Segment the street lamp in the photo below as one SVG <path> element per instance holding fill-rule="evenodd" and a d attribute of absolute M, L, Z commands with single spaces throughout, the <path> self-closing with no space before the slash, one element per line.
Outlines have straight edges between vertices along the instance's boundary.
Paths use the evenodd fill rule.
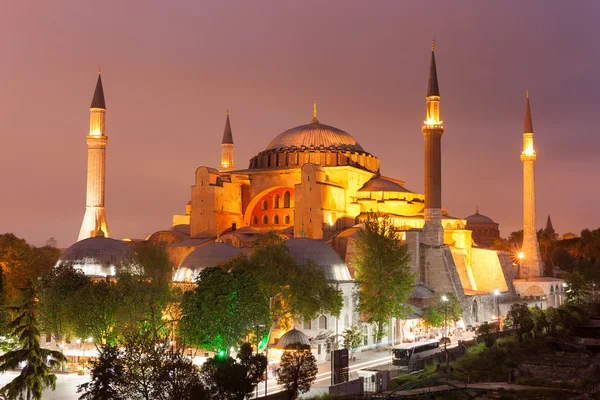
<path fill-rule="evenodd" d="M 522 260 L 523 260 L 525 256 L 523 252 L 519 252 L 517 256 L 518 258 L 518 266 L 519 274 L 518 272 L 519 278 L 521 275 L 521 270 Z"/>
<path fill-rule="evenodd" d="M 441 300 L 444 304 L 444 333 L 446 340 L 444 340 L 444 348 L 446 355 L 446 367 L 448 368 L 449 364 L 449 360 L 447 348 L 448 338 L 449 340 L 447 325 L 447 306 L 448 298 L 446 295 L 442 295 Z"/>
<path fill-rule="evenodd" d="M 498 330 L 500 330 L 500 318 L 499 305 L 499 301 L 500 291 L 497 289 L 496 288 L 493 292 L 494 298 L 496 303 L 497 313 Z"/>

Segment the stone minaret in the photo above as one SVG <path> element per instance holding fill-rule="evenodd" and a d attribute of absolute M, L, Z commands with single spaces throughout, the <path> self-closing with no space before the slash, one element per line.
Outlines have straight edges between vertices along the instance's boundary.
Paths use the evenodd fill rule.
<path fill-rule="evenodd" d="M 534 164 L 536 160 L 536 155 L 534 147 L 532 121 L 528 94 L 527 92 L 523 140 L 523 150 L 520 156 L 523 166 L 523 207 L 524 216 L 522 252 L 524 256 L 520 263 L 520 268 L 519 279 L 527 279 L 542 276 L 542 265 L 536 231 L 535 181 L 534 172 Z"/>
<path fill-rule="evenodd" d="M 432 41 L 432 48 L 430 70 L 427 95 L 426 100 L 426 119 L 422 128 L 424 139 L 424 188 L 425 202 L 424 217 L 425 221 L 422 242 L 428 245 L 441 246 L 444 242 L 444 231 L 441 222 L 442 211 L 441 198 L 441 138 L 444 131 L 443 123 L 440 119 L 440 94 L 438 84 L 434 49 L 435 43 Z"/>
<path fill-rule="evenodd" d="M 102 83 L 100 72 L 90 108 L 90 131 L 87 137 L 88 153 L 87 182 L 86 209 L 78 240 L 82 240 L 91 237 L 101 235 L 108 237 L 109 235 L 104 206 L 105 198 L 105 153 L 107 142 L 107 137 L 105 134 L 105 119 L 106 109 Z"/>
<path fill-rule="evenodd" d="M 227 115 L 225 127 L 222 142 L 222 157 L 220 169 L 221 172 L 226 172 L 234 170 L 234 144 L 233 140 L 231 127 L 230 122 L 229 111 L 227 111 Z"/>

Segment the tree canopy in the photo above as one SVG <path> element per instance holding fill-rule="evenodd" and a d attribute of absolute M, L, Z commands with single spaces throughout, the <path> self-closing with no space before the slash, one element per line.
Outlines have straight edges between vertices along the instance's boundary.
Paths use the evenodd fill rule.
<path fill-rule="evenodd" d="M 400 233 L 388 216 L 370 213 L 364 223 L 364 229 L 358 232 L 358 239 L 356 243 L 356 279 L 359 287 L 358 298 L 358 309 L 366 317 L 368 322 L 377 324 L 377 330 L 376 335 L 378 342 L 384 334 L 384 330 L 390 318 L 395 317 L 400 318 L 404 316 L 407 310 L 405 304 L 409 297 L 414 280 L 414 275 L 409 268 L 409 254 L 406 246 L 400 243 Z"/>

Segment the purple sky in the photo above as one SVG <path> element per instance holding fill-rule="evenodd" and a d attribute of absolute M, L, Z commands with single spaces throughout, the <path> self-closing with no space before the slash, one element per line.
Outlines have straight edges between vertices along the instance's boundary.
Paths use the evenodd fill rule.
<path fill-rule="evenodd" d="M 0 66 L 0 232 L 12 232 L 39 246 L 52 235 L 63 248 L 75 242 L 84 213 L 89 107 L 99 65 L 102 69 L 107 108 L 107 217 L 113 238 L 140 237 L 170 226 L 172 214 L 183 212 L 198 165 L 218 166 L 226 109 L 230 108 L 238 168 L 246 168 L 249 160 L 283 130 L 310 122 L 313 102 L 317 102 L 320 121 L 351 133 L 366 150 L 381 158 L 382 174 L 406 181 L 408 189 L 423 193 L 423 144 L 421 126 L 424 116 L 431 38 L 437 38 L 436 54 L 445 132 L 443 139 L 443 203 L 452 216 L 464 217 L 473 213 L 478 203 L 481 212 L 499 222 L 502 236 L 520 228 L 522 216 L 522 167 L 519 157 L 522 143 L 525 91 L 529 87 L 538 159 L 536 166 L 538 227 L 550 213 L 558 233 L 600 227 L 599 136 L 597 127 L 600 60 L 597 27 L 600 5 L 597 1 L 463 1 L 459 2 L 399 1 L 213 1 L 105 0 L 101 2 L 74 0 L 35 1 L 10 0 L 3 4 L 0 20 L 2 59 Z"/>

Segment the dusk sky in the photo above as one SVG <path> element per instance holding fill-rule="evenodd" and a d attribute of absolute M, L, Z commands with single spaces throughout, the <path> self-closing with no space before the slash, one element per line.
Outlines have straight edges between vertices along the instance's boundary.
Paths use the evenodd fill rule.
<path fill-rule="evenodd" d="M 107 163 L 106 214 L 112 238 L 145 238 L 148 234 L 171 226 L 172 215 L 184 213 L 197 166 L 218 167 L 226 110 L 230 108 L 237 168 L 246 168 L 249 160 L 282 131 L 311 121 L 313 101 L 317 103 L 319 121 L 351 133 L 365 150 L 381 159 L 381 174 L 406 181 L 407 189 L 423 193 L 423 138 L 420 130 L 424 117 L 431 39 L 436 38 L 436 57 L 445 130 L 442 140 L 443 183 L 442 202 L 452 216 L 463 217 L 474 213 L 476 207 L 500 224 L 501 237 L 522 227 L 522 164 L 520 160 L 526 92 L 529 88 L 537 154 L 536 177 L 538 228 L 543 226 L 549 213 L 558 233 L 600 228 L 600 133 L 595 121 L 600 114 L 600 51 L 598 29 L 600 2 L 594 1 L 305 1 L 106 0 L 99 2 L 75 0 L 33 1 L 5 0 L 0 15 L 1 62 L 0 67 L 0 233 L 11 232 L 38 246 L 53 235 L 61 248 L 75 243 L 84 216 L 89 108 L 100 65 L 107 107 Z"/>

